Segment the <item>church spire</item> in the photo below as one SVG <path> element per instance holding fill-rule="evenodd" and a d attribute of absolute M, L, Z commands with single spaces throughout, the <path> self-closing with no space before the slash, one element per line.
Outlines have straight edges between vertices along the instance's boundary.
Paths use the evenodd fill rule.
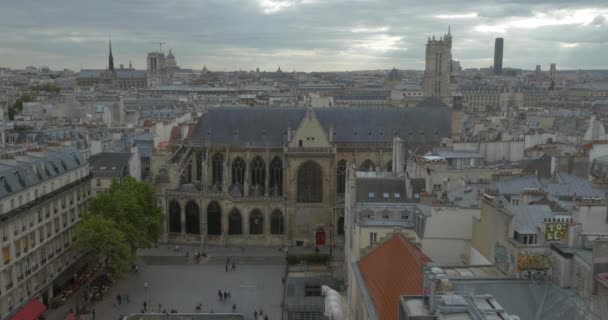
<path fill-rule="evenodd" d="M 111 40 L 109 40 L 109 58 L 108 69 L 113 72 L 114 70 L 114 64 L 112 52 Z"/>

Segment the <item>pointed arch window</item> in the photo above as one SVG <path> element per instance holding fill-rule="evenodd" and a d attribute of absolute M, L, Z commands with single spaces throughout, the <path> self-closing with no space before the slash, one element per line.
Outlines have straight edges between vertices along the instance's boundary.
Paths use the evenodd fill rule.
<path fill-rule="evenodd" d="M 343 194 L 345 193 L 346 173 L 346 161 L 344 160 L 340 160 L 337 165 L 337 184 L 336 188 L 337 190 L 337 194 Z"/>
<path fill-rule="evenodd" d="M 261 196 L 264 195 L 265 181 L 266 170 L 265 163 L 261 157 L 256 157 L 252 160 L 250 169 L 251 171 L 251 190 L 253 195 Z"/>
<path fill-rule="evenodd" d="M 212 159 L 212 186 L 217 189 L 215 190 L 222 191 L 223 177 L 223 172 L 224 158 L 222 154 L 218 153 L 215 153 Z"/>
<path fill-rule="evenodd" d="M 170 202 L 169 211 L 169 232 L 172 233 L 180 233 L 181 231 L 181 208 L 179 204 L 176 200 L 174 200 Z"/>
<path fill-rule="evenodd" d="M 229 215 L 229 229 L 228 231 L 229 235 L 241 235 L 242 233 L 242 217 L 240 212 L 238 209 L 234 208 L 235 209 L 232 209 Z"/>
<path fill-rule="evenodd" d="M 252 235 L 259 235 L 263 234 L 264 230 L 264 220 L 263 215 L 260 210 L 256 209 L 255 210 L 251 212 L 249 220 L 249 233 Z"/>
<path fill-rule="evenodd" d="M 284 221 L 284 217 L 281 211 L 277 209 L 271 215 L 271 234 L 276 235 L 280 235 L 284 234 L 284 228 L 285 230 Z"/>
<path fill-rule="evenodd" d="M 323 177 L 321 166 L 317 163 L 312 161 L 308 161 L 299 168 L 297 176 L 297 202 L 302 203 L 317 203 L 322 202 L 323 187 L 322 183 Z"/>
<path fill-rule="evenodd" d="M 338 219 L 337 226 L 337 231 L 338 235 L 344 235 L 344 216 L 340 216 Z"/>
<path fill-rule="evenodd" d="M 279 157 L 275 157 L 272 161 L 270 165 L 270 194 L 273 196 L 282 196 L 283 192 L 283 170 L 282 161 Z"/>
<path fill-rule="evenodd" d="M 242 158 L 238 157 L 233 161 L 232 168 L 232 184 L 236 184 L 237 183 L 241 185 L 244 185 L 244 178 L 246 165 L 244 160 Z"/>
<path fill-rule="evenodd" d="M 364 171 L 368 172 L 375 171 L 375 165 L 372 160 L 366 159 L 359 168 L 359 171 Z"/>
<path fill-rule="evenodd" d="M 221 213 L 221 209 L 219 205 L 216 201 L 211 201 L 207 207 L 207 235 L 220 235 L 222 231 Z"/>
<path fill-rule="evenodd" d="M 186 233 L 191 234 L 200 234 L 200 213 L 199 206 L 193 201 L 189 201 L 186 205 Z"/>

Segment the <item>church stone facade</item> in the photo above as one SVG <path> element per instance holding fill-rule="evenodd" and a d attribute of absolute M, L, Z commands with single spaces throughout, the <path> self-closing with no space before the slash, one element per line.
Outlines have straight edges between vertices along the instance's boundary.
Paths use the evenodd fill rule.
<path fill-rule="evenodd" d="M 179 243 L 200 243 L 222 245 L 251 245 L 274 246 L 285 245 L 308 246 L 342 246 L 344 239 L 344 198 L 347 167 L 362 171 L 392 171 L 392 138 L 398 136 L 412 147 L 437 143 L 441 138 L 450 136 L 452 109 L 439 102 L 436 107 L 392 108 L 332 108 L 314 109 L 292 108 L 212 108 L 205 112 L 186 140 L 170 154 L 153 156 L 152 165 L 153 179 L 157 189 L 158 203 L 166 212 L 165 241 Z"/>

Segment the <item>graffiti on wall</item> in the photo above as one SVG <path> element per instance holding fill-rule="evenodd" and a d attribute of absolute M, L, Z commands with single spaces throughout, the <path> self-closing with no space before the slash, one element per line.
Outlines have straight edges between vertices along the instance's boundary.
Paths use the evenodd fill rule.
<path fill-rule="evenodd" d="M 501 270 L 505 272 L 509 271 L 508 270 L 508 265 L 509 263 L 508 258 L 508 254 L 506 249 L 505 246 L 497 242 L 495 245 L 495 258 L 494 256 L 496 266 Z"/>
<path fill-rule="evenodd" d="M 561 240 L 566 238 L 568 230 L 568 224 L 566 223 L 549 223 L 546 225 L 545 238 L 548 241 L 561 241 Z"/>
<path fill-rule="evenodd" d="M 549 257 L 545 255 L 524 255 L 518 255 L 518 262 L 517 264 L 518 272 L 532 270 L 547 270 L 551 268 L 551 262 Z"/>

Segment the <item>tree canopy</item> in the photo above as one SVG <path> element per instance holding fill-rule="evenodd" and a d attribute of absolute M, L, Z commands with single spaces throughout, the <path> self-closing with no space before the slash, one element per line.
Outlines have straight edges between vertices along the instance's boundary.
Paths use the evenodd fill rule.
<path fill-rule="evenodd" d="M 32 91 L 39 91 L 50 92 L 59 93 L 60 91 L 60 87 L 55 84 L 49 83 L 43 83 L 45 84 L 41 84 L 33 85 L 31 88 Z"/>
<path fill-rule="evenodd" d="M 134 253 L 126 242 L 124 233 L 120 230 L 117 223 L 100 215 L 86 214 L 76 228 L 77 238 L 72 247 L 76 250 L 86 252 L 85 259 L 94 264 L 102 262 L 107 269 L 109 274 L 113 276 L 118 276 L 126 273 L 129 269 L 131 264 L 134 260 Z"/>
<path fill-rule="evenodd" d="M 150 246 L 161 234 L 163 217 L 161 210 L 155 206 L 154 190 L 144 182 L 139 182 L 130 177 L 119 179 L 114 179 L 109 189 L 99 194 L 90 201 L 88 211 L 76 231 L 77 233 L 76 248 L 87 252 L 95 259 L 99 261 L 106 261 L 108 268 L 118 276 L 124 271 L 124 265 L 129 265 L 133 262 L 137 248 Z M 110 240 L 107 234 L 111 235 L 115 239 L 120 239 L 120 243 L 127 248 L 127 254 L 123 253 L 121 248 L 116 247 L 116 240 Z M 99 228 L 95 230 L 95 224 L 100 224 Z M 119 252 L 111 252 L 115 249 Z M 112 230 L 109 234 L 108 228 Z"/>
<path fill-rule="evenodd" d="M 33 97 L 28 93 L 22 93 L 20 97 L 16 100 L 12 107 L 10 107 L 8 111 L 9 119 L 10 120 L 14 120 L 14 116 L 16 112 L 21 112 L 23 108 L 23 103 L 33 101 Z"/>
<path fill-rule="evenodd" d="M 89 213 L 103 216 L 114 221 L 118 224 L 119 229 L 125 233 L 126 239 L 132 248 L 145 247 L 149 246 L 161 235 L 163 216 L 161 210 L 155 206 L 154 192 L 151 186 L 143 182 L 139 182 L 130 177 L 119 179 L 115 179 L 109 189 L 96 196 L 89 204 Z"/>

